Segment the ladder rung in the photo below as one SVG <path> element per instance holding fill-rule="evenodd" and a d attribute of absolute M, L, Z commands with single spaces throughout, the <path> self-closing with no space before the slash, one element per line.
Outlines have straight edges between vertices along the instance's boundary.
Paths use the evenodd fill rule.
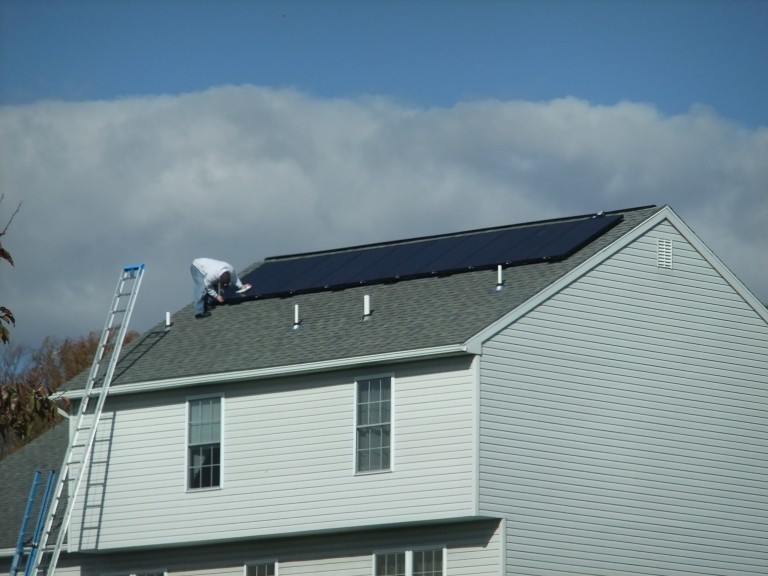
<path fill-rule="evenodd" d="M 55 568 L 66 538 L 70 521 L 81 484 L 88 476 L 88 468 L 82 465 L 93 456 L 100 418 L 124 337 L 141 281 L 144 264 L 123 267 L 112 305 L 115 309 L 110 311 L 103 332 L 100 346 L 96 353 L 88 382 L 84 391 L 73 433 L 57 483 L 56 491 L 50 505 L 37 552 L 32 555 L 34 572 L 46 574 Z M 97 378 L 103 354 L 111 349 L 111 356 L 106 374 Z M 67 488 L 68 497 L 63 512 L 58 511 L 63 488 Z M 84 508 L 94 509 L 102 507 L 104 503 L 90 504 L 83 502 Z M 92 486 L 106 486 L 106 481 L 91 482 L 85 481 Z M 85 431 L 87 438 L 83 443 L 78 442 L 78 435 Z M 56 539 L 55 545 L 48 546 L 49 536 Z M 117 302 L 123 296 L 131 296 L 128 301 Z M 108 460 L 94 460 L 92 462 L 101 465 Z M 95 405 L 91 405 L 91 399 L 99 399 Z M 114 337 L 113 329 L 118 331 Z"/>

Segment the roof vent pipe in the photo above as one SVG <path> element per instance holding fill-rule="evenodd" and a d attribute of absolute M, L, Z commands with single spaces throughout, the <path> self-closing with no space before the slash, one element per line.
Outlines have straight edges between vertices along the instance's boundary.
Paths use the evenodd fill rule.
<path fill-rule="evenodd" d="M 504 283 L 503 278 L 503 270 L 502 265 L 498 265 L 497 268 L 497 278 L 496 291 L 500 291 L 503 287 Z"/>
<path fill-rule="evenodd" d="M 292 328 L 293 330 L 297 330 L 299 327 L 301 322 L 300 318 L 299 309 L 299 305 L 295 303 L 294 310 L 294 322 Z"/>
<path fill-rule="evenodd" d="M 370 297 L 371 296 L 367 294 L 365 295 L 364 296 L 364 301 L 363 320 L 365 320 L 369 318 L 371 314 Z"/>
<path fill-rule="evenodd" d="M 168 311 L 167 310 L 165 317 L 165 328 L 169 330 L 172 325 L 171 316 L 171 313 Z"/>

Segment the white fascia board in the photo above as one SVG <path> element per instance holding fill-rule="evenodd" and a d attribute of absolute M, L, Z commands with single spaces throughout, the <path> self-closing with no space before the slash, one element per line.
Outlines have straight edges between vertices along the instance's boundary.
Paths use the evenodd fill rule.
<path fill-rule="evenodd" d="M 481 354 L 482 346 L 486 341 L 511 324 L 577 280 L 591 270 L 666 219 L 672 216 L 678 221 L 680 220 L 666 204 L 649 218 L 603 249 L 519 306 L 469 339 L 466 343 L 467 350 L 474 354 Z"/>
<path fill-rule="evenodd" d="M 310 373 L 344 369 L 362 365 L 408 361 L 450 356 L 463 355 L 468 353 L 466 346 L 458 344 L 437 347 L 345 358 L 301 364 L 231 372 L 209 374 L 161 380 L 148 381 L 112 386 L 109 390 L 109 397 L 113 396 L 148 392 L 215 383 L 215 384 L 272 378 Z M 70 399 L 80 399 L 83 395 L 83 390 L 75 390 L 55 395 L 64 396 Z"/>

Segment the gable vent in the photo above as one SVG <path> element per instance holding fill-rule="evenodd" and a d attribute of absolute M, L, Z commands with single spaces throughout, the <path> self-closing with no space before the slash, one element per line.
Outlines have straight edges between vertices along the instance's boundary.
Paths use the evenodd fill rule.
<path fill-rule="evenodd" d="M 657 238 L 657 267 L 664 269 L 672 269 L 673 253 L 672 249 L 673 247 L 672 240 L 667 238 Z"/>

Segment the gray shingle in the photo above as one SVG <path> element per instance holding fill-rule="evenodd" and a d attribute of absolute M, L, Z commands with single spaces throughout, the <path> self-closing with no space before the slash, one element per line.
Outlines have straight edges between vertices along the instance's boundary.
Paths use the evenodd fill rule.
<path fill-rule="evenodd" d="M 2 513 L 0 513 L 0 548 L 15 548 L 35 470 L 40 470 L 43 474 L 37 493 L 37 503 L 39 504 L 44 488 L 48 470 L 58 470 L 61 465 L 68 441 L 68 423 L 63 422 L 0 461 L 0 486 L 2 486 Z M 29 527 L 30 531 L 34 526 L 36 516 L 32 516 Z"/>
<path fill-rule="evenodd" d="M 285 366 L 463 343 L 648 218 L 660 208 L 653 207 L 618 212 L 625 217 L 622 222 L 572 256 L 560 262 L 532 264 L 508 268 L 505 272 L 505 290 L 495 292 L 496 271 L 488 270 L 306 294 L 282 298 L 259 299 L 215 308 L 211 317 L 201 320 L 194 319 L 192 304 L 174 314 L 172 329 L 166 331 L 164 324 L 159 324 L 126 349 L 115 373 L 112 385 Z M 370 294 L 373 312 L 369 321 L 361 322 L 364 294 Z M 298 331 L 292 331 L 295 304 L 299 304 L 302 323 Z M 82 377 L 71 382 L 68 389 L 83 387 Z"/>

